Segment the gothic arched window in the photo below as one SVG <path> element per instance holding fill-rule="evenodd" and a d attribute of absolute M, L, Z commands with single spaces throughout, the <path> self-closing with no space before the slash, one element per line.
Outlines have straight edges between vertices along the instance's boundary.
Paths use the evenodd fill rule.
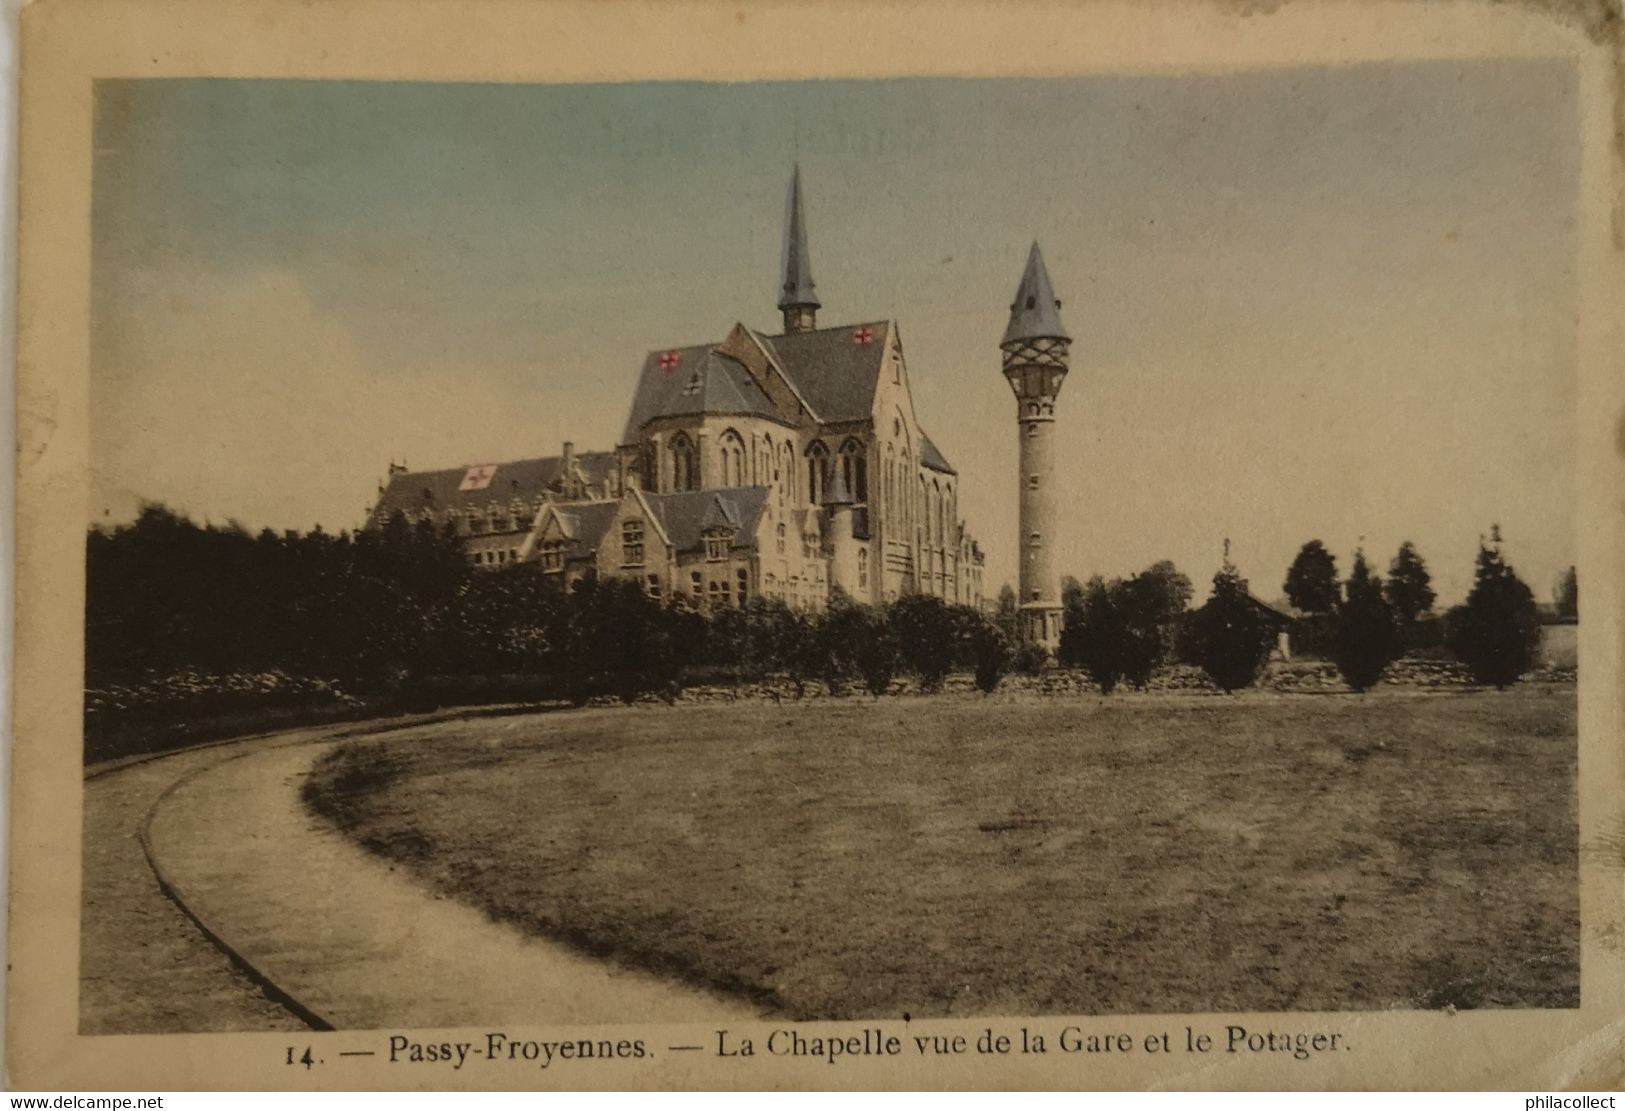
<path fill-rule="evenodd" d="M 745 448 L 741 436 L 731 428 L 724 432 L 719 441 L 722 486 L 735 487 L 744 485 L 745 461 Z"/>
<path fill-rule="evenodd" d="M 672 438 L 669 449 L 672 459 L 673 490 L 682 491 L 698 489 L 699 469 L 693 442 L 684 432 L 679 432 Z"/>
<path fill-rule="evenodd" d="M 855 439 L 850 438 L 841 446 L 840 453 L 843 479 L 847 486 L 849 494 L 856 503 L 867 503 L 867 486 L 866 457 L 862 445 Z"/>
<path fill-rule="evenodd" d="M 882 510 L 889 520 L 896 511 L 898 500 L 898 492 L 897 473 L 892 444 L 888 443 L 886 449 L 885 472 L 882 479 L 883 483 Z"/>
<path fill-rule="evenodd" d="M 827 447 L 819 440 L 814 440 L 809 446 L 806 453 L 808 476 L 808 489 L 810 501 L 816 506 L 822 504 L 826 493 L 826 485 L 829 475 L 829 455 Z"/>

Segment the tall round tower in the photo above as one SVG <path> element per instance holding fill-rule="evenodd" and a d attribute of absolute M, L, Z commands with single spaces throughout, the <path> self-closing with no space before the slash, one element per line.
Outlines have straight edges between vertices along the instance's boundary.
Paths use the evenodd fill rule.
<path fill-rule="evenodd" d="M 1053 652 L 1058 648 L 1061 626 L 1059 574 L 1055 564 L 1056 520 L 1056 478 L 1054 470 L 1055 405 L 1069 366 L 1070 339 L 1059 318 L 1060 303 L 1054 296 L 1037 242 L 1033 243 L 1002 340 L 1003 371 L 1016 397 L 1020 449 L 1018 550 L 1020 554 L 1019 616 L 1022 639 Z"/>

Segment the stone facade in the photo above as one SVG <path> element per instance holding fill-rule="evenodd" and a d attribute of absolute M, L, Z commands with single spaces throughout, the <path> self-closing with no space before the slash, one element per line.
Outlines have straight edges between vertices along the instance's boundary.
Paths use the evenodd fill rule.
<path fill-rule="evenodd" d="M 591 576 L 636 579 L 652 596 L 703 599 L 707 607 L 765 596 L 815 611 L 826 606 L 836 586 L 856 601 L 878 604 L 917 592 L 980 608 L 983 603 L 983 553 L 958 513 L 959 475 L 916 420 L 900 328 L 890 319 L 819 328 L 798 173 L 792 181 L 779 307 L 785 331 L 773 336 L 736 323 L 718 343 L 652 350 L 639 372 L 625 429 L 614 451 L 560 457 L 426 474 L 394 469 L 369 520 L 379 525 L 395 512 L 457 523 L 473 562 L 484 568 L 535 559 L 568 582 Z"/>

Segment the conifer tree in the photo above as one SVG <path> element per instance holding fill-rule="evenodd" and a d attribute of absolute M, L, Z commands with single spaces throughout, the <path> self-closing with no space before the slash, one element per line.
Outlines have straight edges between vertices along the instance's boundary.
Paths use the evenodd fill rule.
<path fill-rule="evenodd" d="M 1431 608 L 1436 596 L 1431 587 L 1430 575 L 1414 544 L 1407 540 L 1402 544 L 1390 566 L 1388 580 L 1382 592 L 1403 627 L 1412 625 Z"/>
<path fill-rule="evenodd" d="M 1362 551 L 1357 551 L 1352 571 L 1336 613 L 1333 659 L 1345 681 L 1354 691 L 1362 693 L 1378 682 L 1387 666 L 1398 655 L 1399 639 L 1394 612 L 1384 595 L 1382 579 L 1370 570 Z"/>
<path fill-rule="evenodd" d="M 1500 550 L 1499 527 L 1495 527 L 1488 542 L 1480 541 L 1474 584 L 1463 606 L 1454 611 L 1448 644 L 1478 682 L 1505 690 L 1535 666 L 1540 636 L 1538 614 L 1532 591 L 1503 559 Z"/>
<path fill-rule="evenodd" d="M 1274 631 L 1266 616 L 1249 596 L 1247 585 L 1228 558 L 1214 578 L 1211 596 L 1192 617 L 1190 631 L 1192 653 L 1197 663 L 1221 689 L 1229 692 L 1249 686 L 1256 682 L 1269 658 L 1274 638 Z"/>

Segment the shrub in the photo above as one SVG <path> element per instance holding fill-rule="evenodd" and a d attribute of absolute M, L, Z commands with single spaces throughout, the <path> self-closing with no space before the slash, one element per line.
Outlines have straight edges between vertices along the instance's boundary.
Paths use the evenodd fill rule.
<path fill-rule="evenodd" d="M 1124 642 L 1128 634 L 1117 601 L 1122 583 L 1115 581 L 1109 586 L 1098 576 L 1066 599 L 1059 655 L 1061 664 L 1083 668 L 1106 695 L 1110 694 L 1123 676 Z"/>
<path fill-rule="evenodd" d="M 1066 598 L 1059 658 L 1067 665 L 1082 667 L 1106 694 L 1124 680 L 1141 690 L 1173 653 L 1181 620 L 1190 596 L 1190 582 L 1166 560 L 1126 580 L 1113 580 L 1107 585 L 1098 576 Z"/>
<path fill-rule="evenodd" d="M 989 694 L 996 690 L 1012 662 L 1011 646 L 998 625 L 984 621 L 973 628 L 970 637 L 974 681 L 977 688 L 985 694 Z"/>
<path fill-rule="evenodd" d="M 1042 646 L 1028 642 L 1022 642 L 1014 648 L 1011 660 L 1011 669 L 1025 676 L 1036 676 L 1042 673 L 1049 665 L 1051 661 L 1050 655 Z"/>
<path fill-rule="evenodd" d="M 957 657 L 958 621 L 942 599 L 930 595 L 912 594 L 903 597 L 890 605 L 886 615 L 902 666 L 918 677 L 922 689 L 929 692 L 939 689 Z"/>
<path fill-rule="evenodd" d="M 842 693 L 849 678 L 857 677 L 876 699 L 889 690 L 898 665 L 898 648 L 886 617 L 867 606 L 838 601 L 824 617 L 818 651 L 822 677 L 834 695 Z"/>

